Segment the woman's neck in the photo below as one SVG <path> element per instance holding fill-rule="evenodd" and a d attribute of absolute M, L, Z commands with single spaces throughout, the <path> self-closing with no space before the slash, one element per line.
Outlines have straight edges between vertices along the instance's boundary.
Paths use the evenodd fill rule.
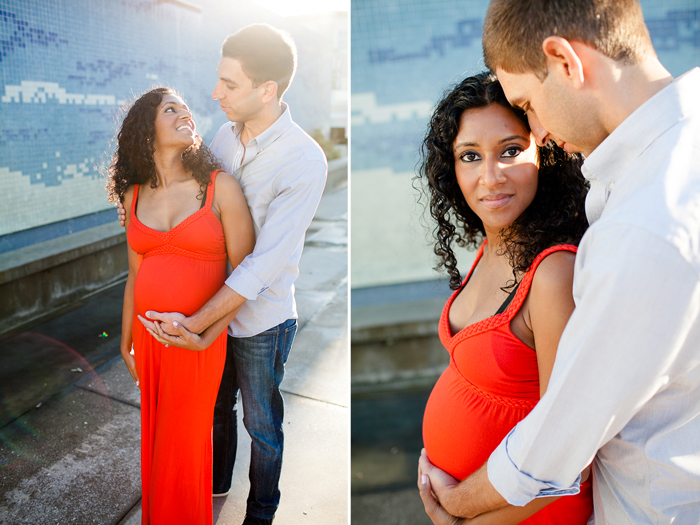
<path fill-rule="evenodd" d="M 484 255 L 495 256 L 502 256 L 504 252 L 503 249 L 503 241 L 500 233 L 486 231 L 486 238 L 487 242 L 484 248 Z"/>
<path fill-rule="evenodd" d="M 186 169 L 182 161 L 182 152 L 173 150 L 159 153 L 157 152 L 154 153 L 154 159 L 157 182 L 158 186 L 167 187 L 170 183 L 179 182 L 191 178 L 191 172 Z"/>

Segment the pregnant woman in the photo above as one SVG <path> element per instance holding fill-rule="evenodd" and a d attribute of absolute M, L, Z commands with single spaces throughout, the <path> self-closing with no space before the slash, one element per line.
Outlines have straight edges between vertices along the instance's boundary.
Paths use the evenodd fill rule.
<path fill-rule="evenodd" d="M 435 252 L 449 274 L 453 293 L 444 308 L 439 325 L 439 336 L 450 355 L 450 364 L 436 383 L 426 406 L 423 427 L 424 446 L 430 462 L 460 481 L 480 467 L 515 424 L 526 416 L 545 392 L 555 359 L 558 340 L 574 307 L 572 284 L 576 247 L 587 226 L 584 210 L 585 182 L 579 168 L 581 160 L 552 145 L 537 148 L 524 114 L 510 106 L 494 74 L 484 73 L 466 79 L 439 102 L 423 143 L 420 173 L 427 183 L 431 215 L 437 222 Z M 579 495 L 536 500 L 524 507 L 508 507 L 463 521 L 435 513 L 425 505 L 435 523 L 508 523 L 585 525 L 592 511 L 590 482 L 586 482 Z M 480 246 L 471 269 L 462 283 L 453 246 Z"/>
<path fill-rule="evenodd" d="M 212 436 L 213 413 L 226 355 L 226 327 L 231 319 L 222 317 L 204 336 L 212 345 L 200 352 L 171 347 L 158 343 L 137 318 L 149 310 L 194 313 L 223 285 L 226 275 L 226 257 L 235 268 L 254 247 L 253 224 L 242 192 L 234 177 L 226 175 L 196 133 L 191 113 L 182 98 L 169 88 L 157 88 L 144 94 L 132 105 L 122 124 L 108 182 L 111 202 L 122 201 L 126 210 L 129 272 L 124 297 L 121 350 L 128 369 L 141 391 L 142 454 L 142 524 L 210 525 L 212 521 Z"/>

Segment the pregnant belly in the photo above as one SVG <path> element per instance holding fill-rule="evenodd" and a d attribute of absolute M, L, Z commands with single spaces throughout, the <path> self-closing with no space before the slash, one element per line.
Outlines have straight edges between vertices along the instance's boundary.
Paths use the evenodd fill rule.
<path fill-rule="evenodd" d="M 432 391 L 425 410 L 423 425 L 423 438 L 426 451 L 431 462 L 457 479 L 464 479 L 482 465 L 515 424 L 525 416 L 529 410 L 511 407 L 500 403 L 467 384 L 451 366 L 445 370 Z"/>
<path fill-rule="evenodd" d="M 148 257 L 143 260 L 136 276 L 134 287 L 135 312 L 144 315 L 147 310 L 163 312 L 180 312 L 186 315 L 192 315 L 200 308 L 221 288 L 225 280 L 225 261 L 202 261 L 173 254 L 165 254 Z"/>

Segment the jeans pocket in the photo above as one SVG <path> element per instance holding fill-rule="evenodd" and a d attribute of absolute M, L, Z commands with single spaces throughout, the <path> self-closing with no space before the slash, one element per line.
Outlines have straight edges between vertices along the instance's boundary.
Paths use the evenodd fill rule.
<path fill-rule="evenodd" d="M 283 363 L 286 363 L 290 352 L 297 329 L 297 323 L 295 319 L 293 324 L 284 330 L 281 350 L 282 360 Z"/>

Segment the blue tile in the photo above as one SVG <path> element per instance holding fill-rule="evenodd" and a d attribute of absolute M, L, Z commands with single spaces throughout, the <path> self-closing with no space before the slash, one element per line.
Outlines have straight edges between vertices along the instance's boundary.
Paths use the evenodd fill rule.
<path fill-rule="evenodd" d="M 203 10 L 199 13 L 170 3 L 147 0 L 74 0 L 67 2 L 56 0 L 0 0 L 0 96 L 11 101 L 0 101 L 0 168 L 6 177 L 18 177 L 18 187 L 26 184 L 39 195 L 82 177 L 93 181 L 100 178 L 97 164 L 110 156 L 109 148 L 118 126 L 120 104 L 156 84 L 170 85 L 183 93 L 194 113 L 206 144 L 227 119 L 211 96 L 221 44 L 225 37 L 249 23 L 266 22 L 291 33 L 299 50 L 299 71 L 285 99 L 290 104 L 294 119 L 309 132 L 330 120 L 330 58 L 319 36 L 298 22 L 272 14 L 250 1 L 196 0 Z M 82 217 L 86 215 L 86 203 L 77 198 L 52 205 L 65 216 Z M 16 231 L 33 230 L 40 217 L 47 216 L 46 205 L 39 205 L 32 219 L 15 227 Z M 89 97 L 104 97 L 107 103 L 85 104 Z M 58 234 L 66 228 L 53 224 L 48 230 Z M 0 194 L 0 207 L 7 208 L 8 204 Z M 107 210 L 106 193 L 99 206 Z M 317 82 L 326 75 L 329 82 Z"/>

